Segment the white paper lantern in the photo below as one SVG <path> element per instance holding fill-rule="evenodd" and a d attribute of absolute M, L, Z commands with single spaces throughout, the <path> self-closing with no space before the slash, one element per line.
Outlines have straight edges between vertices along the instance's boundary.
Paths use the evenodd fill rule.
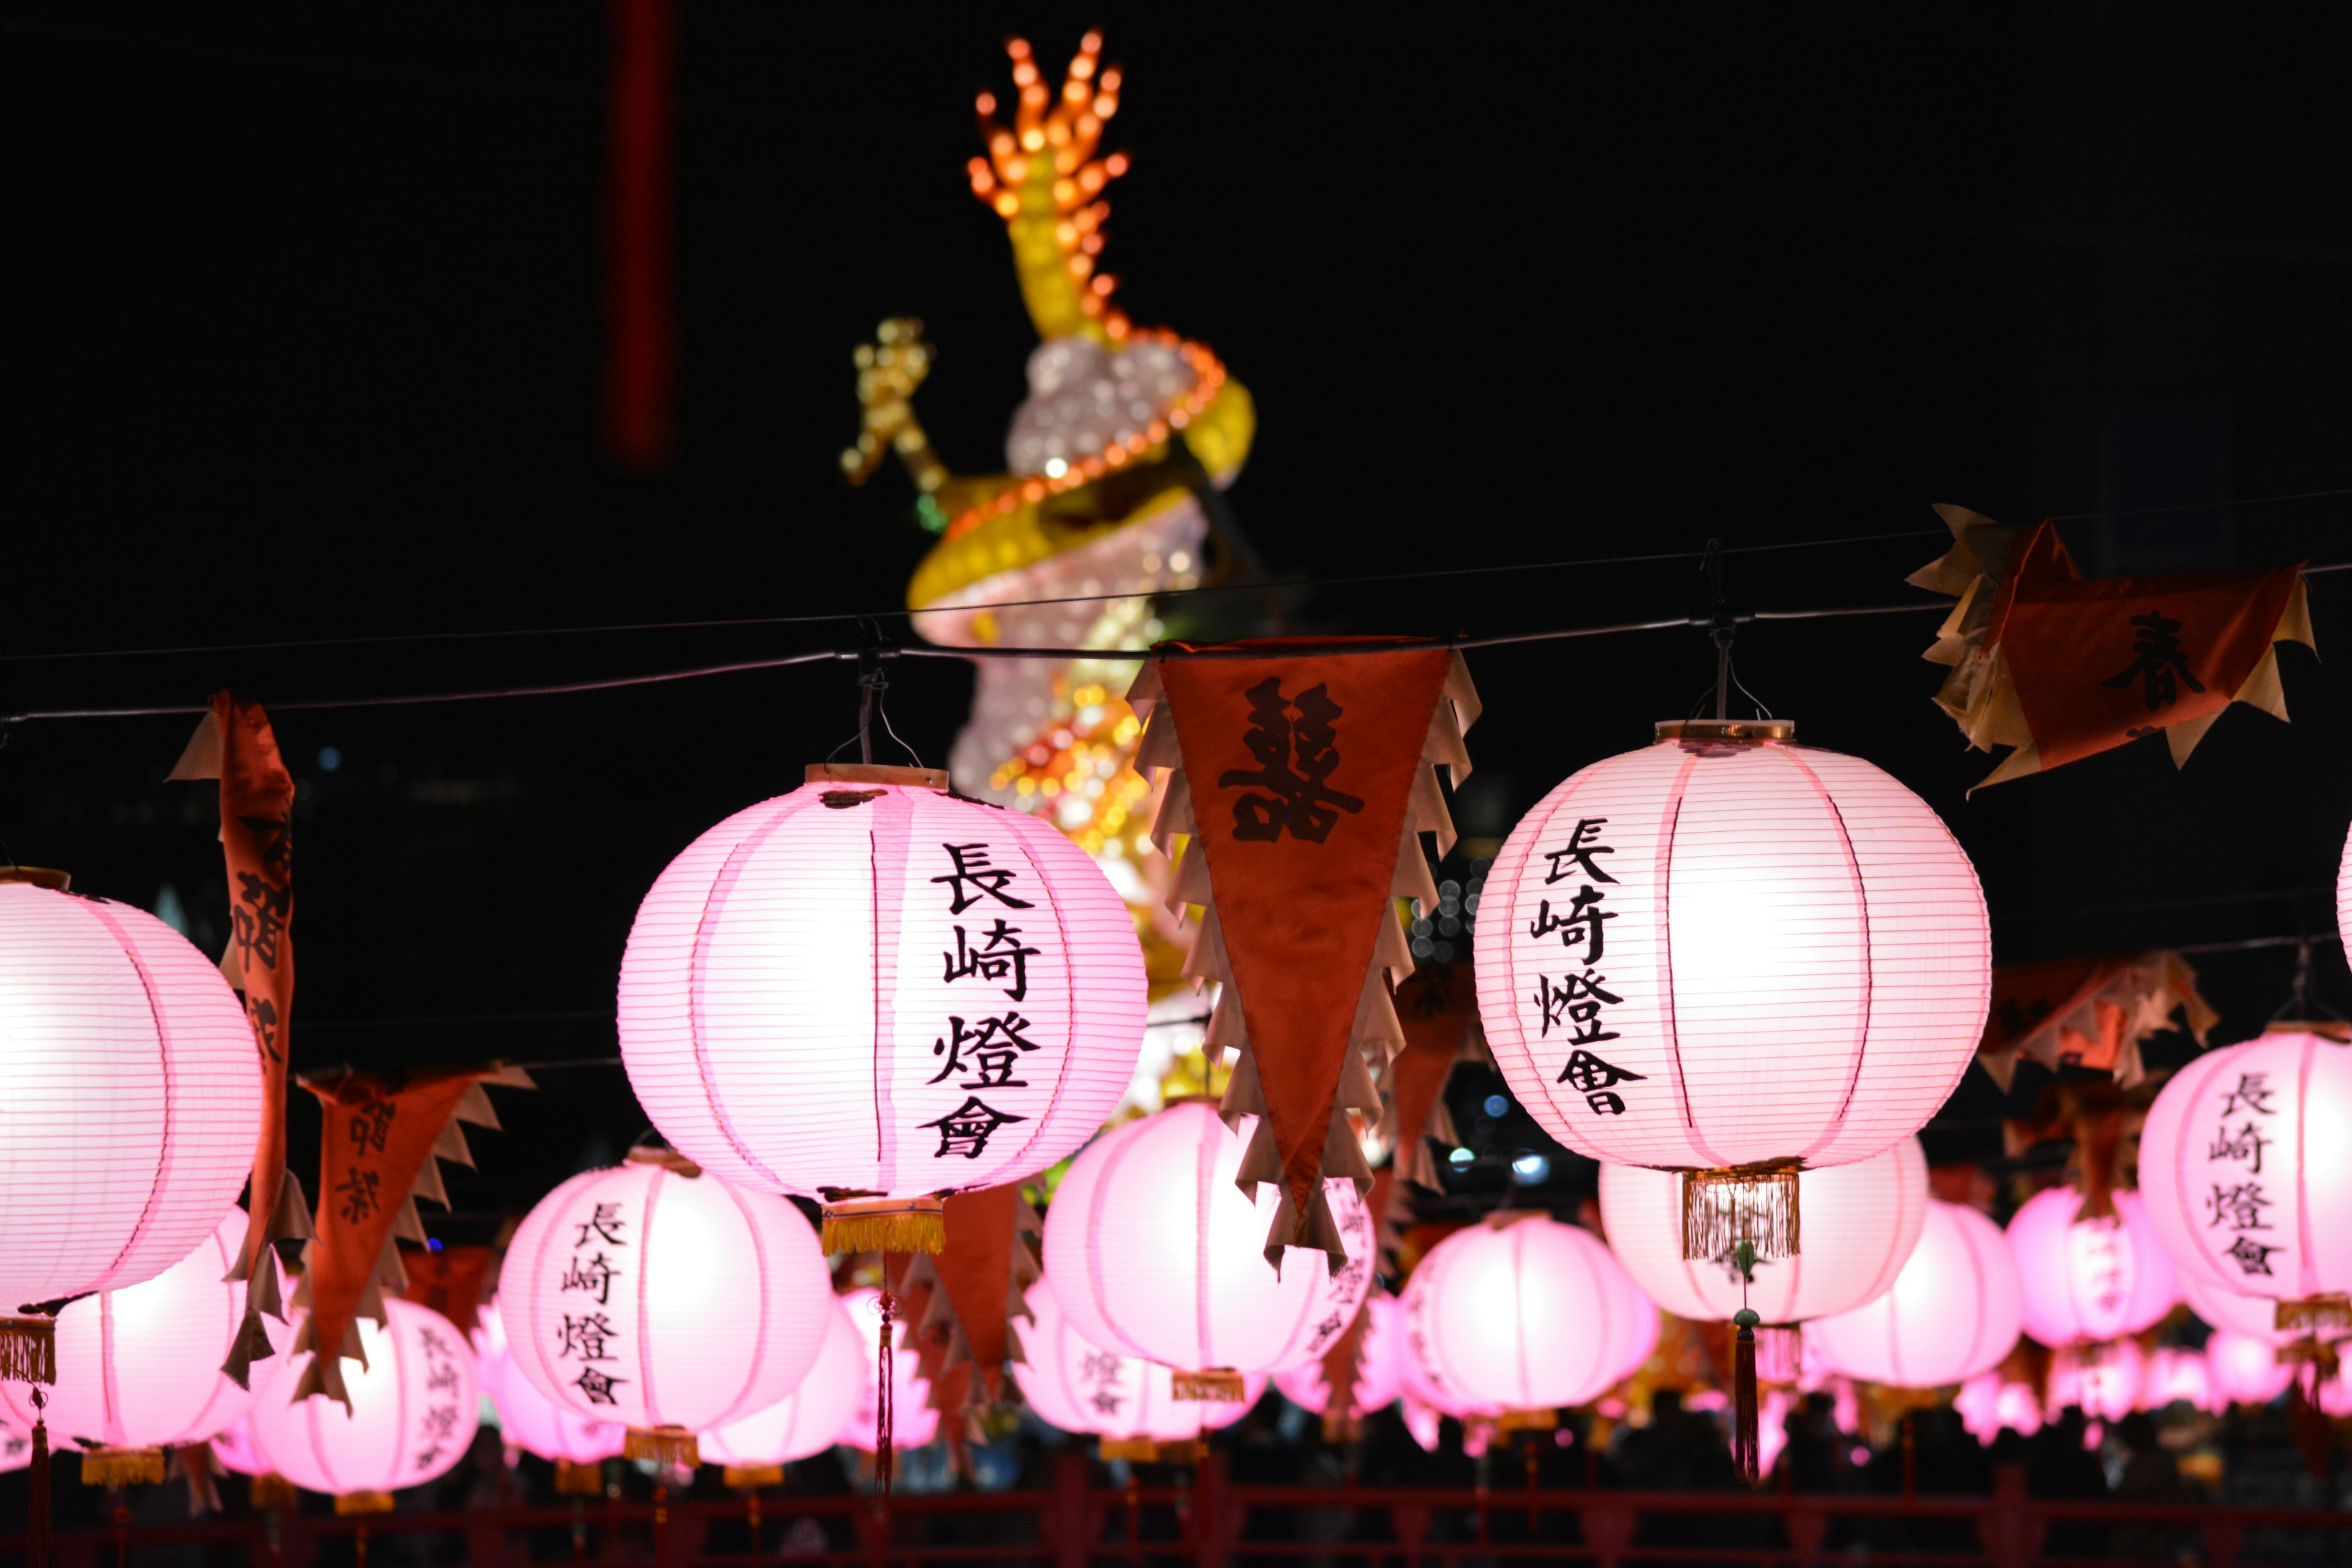
<path fill-rule="evenodd" d="M 478 1424 L 478 1405 L 473 1356 L 465 1338 L 447 1320 L 428 1308 L 396 1298 L 386 1300 L 388 1325 L 357 1319 L 366 1364 L 346 1361 L 344 1372 L 352 1409 L 323 1396 L 291 1401 L 311 1352 L 296 1353 L 250 1406 L 247 1423 L 254 1447 L 270 1470 L 304 1489 L 342 1497 L 387 1494 L 435 1479 L 451 1470 L 467 1453 Z"/>
<path fill-rule="evenodd" d="M 1536 1411 L 1580 1405 L 1597 1397 L 1647 1355 L 1656 1338 L 1656 1312 L 1598 1237 L 1538 1214 L 1471 1226 L 1445 1237 L 1414 1268 L 1402 1297 L 1405 1354 L 1446 1410 Z"/>
<path fill-rule="evenodd" d="M 1024 1294 L 1031 1318 L 1012 1321 L 1024 1354 L 1010 1368 L 1025 1401 L 1040 1419 L 1065 1431 L 1093 1435 L 1104 1439 L 1103 1457 L 1137 1458 L 1183 1458 L 1206 1433 L 1240 1420 L 1262 1394 L 1265 1381 L 1262 1374 L 1244 1374 L 1239 1396 L 1229 1399 L 1177 1398 L 1171 1369 L 1145 1360 L 1104 1350 L 1087 1339 L 1066 1314 L 1049 1275 L 1032 1284 Z"/>
<path fill-rule="evenodd" d="M 1515 827 L 1485 881 L 1475 935 L 1479 1002 L 1488 1043 L 1517 1099 L 1555 1138 L 1605 1163 L 1707 1173 L 1685 1252 L 1708 1258 L 1741 1237 L 1779 1257 L 1794 1238 L 1795 1169 L 1842 1165 L 1873 1156 L 1906 1140 L 1941 1107 L 1973 1058 L 1986 1016 L 1991 974 L 1986 909 L 1972 866 L 1936 812 L 1894 779 L 1861 760 L 1790 743 L 1794 726 L 1774 722 L 1662 724 L 1656 744 L 1591 765 L 1559 785 Z"/>
<path fill-rule="evenodd" d="M 2148 1110 L 2139 1145 L 2140 1188 L 2149 1222 L 2181 1274 L 2221 1290 L 2278 1301 L 2275 1327 L 2344 1332 L 2352 1323 L 2352 1205 L 2344 1200 L 2352 1188 L 2352 1047 L 2307 1033 L 2280 1033 L 2207 1052 L 2174 1074 Z"/>
<path fill-rule="evenodd" d="M 2073 1187 L 2045 1188 L 2026 1202 L 2011 1218 L 2006 1235 L 2019 1270 L 2023 1328 L 2034 1340 L 2053 1348 L 2105 1343 L 2148 1328 L 2164 1317 L 2178 1300 L 2174 1271 L 2137 1192 L 2117 1191 L 2110 1194 L 2115 1213 L 2106 1218 L 2078 1218 L 2085 1200 Z"/>
<path fill-rule="evenodd" d="M 505 1445 L 562 1466 L 588 1466 L 622 1454 L 626 1429 L 615 1423 L 589 1419 L 554 1403 L 530 1383 L 516 1367 L 499 1306 L 494 1303 L 478 1309 L 479 1325 L 474 1333 L 478 1383 L 496 1411 Z"/>
<path fill-rule="evenodd" d="M 631 1456 L 688 1463 L 690 1436 L 774 1405 L 790 1394 L 814 1361 L 837 1309 L 813 1229 L 786 1199 L 740 1189 L 677 1162 L 635 1156 L 624 1166 L 575 1175 L 540 1202 L 520 1226 L 501 1268 L 500 1301 L 516 1365 L 537 1390 L 575 1415 L 625 1425 Z"/>
<path fill-rule="evenodd" d="M 1046 1214 L 1044 1268 L 1057 1279 L 1062 1309 L 1087 1341 L 1188 1373 L 1227 1374 L 1274 1371 L 1319 1357 L 1344 1330 L 1369 1289 L 1373 1226 L 1350 1181 L 1327 1179 L 1326 1193 L 1349 1255 L 1336 1271 L 1315 1248 L 1288 1247 L 1279 1275 L 1262 1251 L 1280 1199 L 1278 1182 L 1261 1183 L 1254 1202 L 1236 1188 L 1235 1178 L 1255 1118 L 1244 1118 L 1241 1135 L 1228 1130 L 1213 1106 L 1196 1100 L 1121 1125 L 1100 1136 L 1071 1163 Z"/>
<path fill-rule="evenodd" d="M 1611 1247 L 1638 1286 L 1664 1310 L 1691 1321 L 1729 1321 L 1744 1305 L 1757 1311 L 1766 1325 L 1804 1322 L 1862 1307 L 1892 1287 L 1917 1244 L 1930 1201 L 1925 1156 L 1915 1137 L 1859 1163 L 1804 1171 L 1800 1181 L 1805 1246 L 1795 1257 L 1759 1261 L 1746 1289 L 1729 1256 L 1692 1260 L 1682 1256 L 1684 1184 L 1672 1173 L 1604 1163 L 1600 1172 L 1600 1203 Z"/>
<path fill-rule="evenodd" d="M 240 1256 L 246 1231 L 245 1211 L 232 1206 L 210 1236 L 172 1268 L 139 1284 L 83 1297 L 62 1309 L 57 1322 L 58 1384 L 44 1392 L 47 1408 L 37 1413 L 25 1383 L 0 1384 L 0 1402 L 12 1424 L 26 1430 L 44 1415 L 55 1438 L 82 1447 L 84 1475 L 110 1482 L 163 1479 L 163 1449 L 206 1439 L 242 1416 L 253 1395 L 219 1371 L 244 1317 L 245 1286 L 224 1278 Z M 279 1366 L 276 1357 L 255 1362 L 252 1379 L 265 1389 Z"/>
<path fill-rule="evenodd" d="M 815 1360 L 787 1399 L 704 1432 L 698 1442 L 702 1461 L 737 1468 L 772 1468 L 820 1453 L 833 1447 L 854 1416 L 863 1392 L 871 1384 L 877 1373 L 875 1352 L 853 1320 L 847 1302 L 836 1304 Z"/>
<path fill-rule="evenodd" d="M 651 1120 L 677 1148 L 714 1174 L 749 1190 L 827 1196 L 827 1249 L 938 1250 L 940 1194 L 1010 1182 L 1052 1165 L 1087 1142 L 1126 1089 L 1141 1041 L 1148 992 L 1139 946 L 1128 907 L 1085 852 L 1043 820 L 946 795 L 946 774 L 907 769 L 814 769 L 803 788 L 739 813 L 704 835 L 670 865 L 646 897 L 628 941 L 620 979 L 619 1037 L 629 1078 Z"/>
<path fill-rule="evenodd" d="M 2018 1271 L 2000 1228 L 1974 1208 L 1930 1200 L 1916 1247 L 1889 1289 L 1856 1309 L 1811 1321 L 1805 1335 L 1806 1350 L 1819 1352 L 1830 1367 L 1849 1376 L 1897 1386 L 1924 1388 L 1959 1384 L 1999 1366 L 2014 1346 L 2020 1333 L 2021 1307 Z"/>
<path fill-rule="evenodd" d="M 7 1088 L 0 1125 L 0 1213 L 8 1216 L 8 1245 L 0 1255 L 0 1312 L 90 1291 L 121 1289 L 160 1275 L 204 1242 L 233 1205 L 250 1171 L 263 1109 L 256 1041 L 240 1004 L 209 959 L 157 918 L 124 904 L 79 896 L 16 878 L 45 875 L 0 867 L 0 1079 Z"/>

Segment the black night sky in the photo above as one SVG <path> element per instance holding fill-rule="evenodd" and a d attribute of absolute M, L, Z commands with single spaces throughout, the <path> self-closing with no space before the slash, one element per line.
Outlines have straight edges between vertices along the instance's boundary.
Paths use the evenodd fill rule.
<path fill-rule="evenodd" d="M 2315 4 L 1276 6 L 686 5 L 678 85 L 679 458 L 656 478 L 619 475 L 600 453 L 604 9 L 480 4 L 111 5 L 0 2 L 0 710 L 198 702 L 222 685 L 269 703 L 580 679 L 856 644 L 853 621 L 90 657 L 119 650 L 891 611 L 926 546 L 898 471 L 848 490 L 835 458 L 857 428 L 849 353 L 886 314 L 919 314 L 941 359 L 919 406 L 951 466 L 994 467 L 1032 344 L 1000 224 L 966 190 L 973 91 L 1004 85 L 1003 36 L 1024 32 L 1055 70 L 1089 23 L 1128 70 L 1108 255 L 1129 311 L 1210 342 L 1257 398 L 1259 439 L 1230 503 L 1269 574 L 1402 579 L 1230 602 L 1307 631 L 1493 634 L 1705 612 L 1693 561 L 1437 577 L 1443 570 L 1937 529 L 1937 500 L 2018 521 L 2053 514 L 2093 574 L 2352 560 L 2352 495 L 2226 504 L 2352 488 L 2352 12 Z M 669 858 L 726 813 L 785 789 L 856 726 L 849 667 L 826 664 L 604 695 L 279 715 L 276 726 L 305 792 L 299 826 L 297 1067 L 608 1054 L 614 969 L 638 896 Z M 1932 613 L 1754 626 L 1739 643 L 1741 677 L 1810 742 L 1870 757 L 1934 803 L 1977 860 L 2003 961 L 2334 931 L 2329 896 L 2352 805 L 2352 690 L 2334 670 L 2352 618 L 2352 575 L 2312 583 L 2321 660 L 2282 650 L 2293 725 L 2235 710 L 2180 773 L 2157 740 L 1965 799 L 1990 766 L 1930 704 Z M 0 751 L 0 837 L 20 860 L 70 868 L 78 889 L 152 907 L 167 883 L 216 949 L 226 906 L 209 786 L 162 784 L 191 718 L 21 722 Z M 1714 676 L 1704 636 L 1676 631 L 1493 650 L 1471 661 L 1486 703 L 1465 826 L 1495 836 L 1559 778 L 1685 712 Z M 598 1068 L 508 1097 L 449 1226 L 485 1224 L 643 1124 L 618 1071 Z M 1747 609 L 1897 604 L 1938 538 L 1735 557 L 1729 594 Z M 961 666 L 901 660 L 890 695 L 898 730 L 940 759 L 970 695 Z M 2196 960 L 2236 1039 L 2286 1001 L 2291 949 Z M 1999 1151 L 1986 1088 L 1939 1149 Z M 2332 944 L 2318 958 L 2323 996 L 2352 1010 L 2352 985 Z"/>

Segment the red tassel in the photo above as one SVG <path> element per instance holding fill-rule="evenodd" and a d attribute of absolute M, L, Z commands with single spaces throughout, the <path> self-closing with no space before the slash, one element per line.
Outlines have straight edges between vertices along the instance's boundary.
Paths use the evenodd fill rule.
<path fill-rule="evenodd" d="M 32 1432 L 27 1498 L 28 1516 L 26 1541 L 26 1568 L 50 1568 L 52 1510 L 50 1489 L 50 1452 L 45 1419 L 37 1416 Z M 37 1407 L 46 1402 L 37 1390 L 34 1397 Z"/>
<path fill-rule="evenodd" d="M 877 1379 L 876 1471 L 879 1496 L 887 1524 L 895 1465 L 893 1443 L 893 1352 L 895 1300 L 888 1288 L 887 1273 L 879 1300 L 880 1324 Z"/>
<path fill-rule="evenodd" d="M 1753 1484 L 1759 1475 L 1759 1401 L 1754 1327 L 1757 1314 L 1744 1308 L 1739 1314 L 1735 1352 L 1735 1416 L 1733 1449 L 1736 1468 L 1741 1479 Z"/>

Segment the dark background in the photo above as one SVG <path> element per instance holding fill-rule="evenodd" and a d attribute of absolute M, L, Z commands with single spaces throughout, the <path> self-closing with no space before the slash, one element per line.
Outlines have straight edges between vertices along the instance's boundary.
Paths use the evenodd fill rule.
<path fill-rule="evenodd" d="M 224 684 L 268 702 L 520 684 L 761 657 L 856 640 L 842 624 L 73 658 L 92 650 L 892 609 L 924 549 L 902 475 L 845 489 L 834 457 L 856 430 L 849 352 L 887 313 L 920 313 L 941 359 L 919 406 L 952 467 L 995 467 L 1031 342 L 1000 225 L 964 188 L 973 90 L 1006 85 L 1002 36 L 1025 31 L 1055 72 L 1089 22 L 1128 68 L 1108 263 L 1132 313 L 1211 342 L 1258 399 L 1260 439 L 1230 501 L 1269 570 L 1289 577 L 1394 573 L 1932 530 L 1939 500 L 2017 521 L 2053 513 L 2095 574 L 2352 558 L 2352 497 L 2225 504 L 2352 486 L 2351 11 L 2330 5 L 1591 5 L 1541 16 L 1509 8 L 685 5 L 678 92 L 679 457 L 657 478 L 617 474 L 598 448 L 604 14 L 591 5 L 110 5 L 0 3 L 0 710 L 197 701 Z M 668 858 L 730 810 L 784 789 L 855 726 L 848 672 L 829 665 L 594 696 L 278 716 L 301 781 L 297 1065 L 608 1055 L 613 974 L 636 899 Z M 1740 639 L 1742 677 L 1811 742 L 1869 756 L 1934 802 L 1977 859 L 2003 960 L 2333 931 L 2329 893 L 2347 824 L 2347 689 L 2301 647 L 2282 651 L 2294 725 L 2236 710 L 2179 773 L 2155 740 L 1964 800 L 1990 766 L 1930 705 L 1932 613 L 1756 626 Z M 17 723 L 0 754 L 0 839 L 22 860 L 70 868 L 79 889 L 152 907 L 168 883 L 214 952 L 226 931 L 210 787 L 161 784 L 194 721 L 171 717 Z M 1685 711 L 1713 677 L 1700 634 L 1664 632 L 1495 650 L 1472 662 L 1487 705 L 1465 826 L 1494 836 L 1559 778 Z M 1339 631 L 1496 633 L 1704 611 L 1704 583 L 1688 560 L 1326 588 L 1293 600 L 1293 626 Z M 476 1139 L 484 1172 L 452 1187 L 469 1216 L 528 1200 L 580 1158 L 610 1157 L 642 1124 L 618 1071 L 589 1068 L 501 1100 L 510 1131 Z M 1898 603 L 1939 542 L 1926 536 L 1734 559 L 1734 601 L 1772 608 Z M 902 661 L 891 694 L 898 729 L 937 760 L 969 700 L 961 666 Z M 2286 1000 L 2291 949 L 2200 958 L 2231 1039 Z M 2352 575 L 2313 584 L 2322 647 L 2342 634 Z M 1979 1084 L 1946 1146 L 1989 1140 L 1998 1101 Z M 2352 1006 L 2352 982 L 2326 946 L 2322 993 Z"/>

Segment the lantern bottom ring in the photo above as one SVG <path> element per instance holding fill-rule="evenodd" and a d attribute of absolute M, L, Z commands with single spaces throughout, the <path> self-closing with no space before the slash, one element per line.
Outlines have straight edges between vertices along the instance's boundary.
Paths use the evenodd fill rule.
<path fill-rule="evenodd" d="M 1098 1457 L 1104 1462 L 1125 1460 L 1134 1463 L 1150 1463 L 1157 1460 L 1160 1445 L 1152 1439 L 1145 1437 L 1131 1437 L 1128 1438 L 1104 1437 L 1098 1443 Z"/>
<path fill-rule="evenodd" d="M 83 1450 L 80 1457 L 81 1479 L 85 1485 L 118 1488 L 131 1484 L 161 1484 L 165 1478 L 166 1452 L 163 1447 L 123 1448 L 100 1447 Z"/>
<path fill-rule="evenodd" d="M 761 1489 L 781 1485 L 785 1478 L 782 1465 L 762 1465 L 739 1466 L 730 1465 L 723 1468 L 722 1480 L 729 1489 L 740 1491 L 756 1491 Z"/>
<path fill-rule="evenodd" d="M 1683 1173 L 1682 1256 L 1686 1260 L 1723 1260 L 1743 1242 L 1753 1248 L 1753 1263 L 1794 1257 L 1801 1251 L 1800 1161 L 1788 1159 L 1717 1169 L 1686 1170 Z"/>
<path fill-rule="evenodd" d="M 290 1512 L 299 1508 L 299 1494 L 293 1484 L 284 1477 L 271 1473 L 252 1477 L 249 1489 L 249 1502 L 254 1509 L 266 1511 Z"/>
<path fill-rule="evenodd" d="M 649 1428 L 629 1427 L 625 1432 L 624 1457 L 632 1460 L 650 1460 L 659 1465 L 692 1469 L 700 1464 L 698 1440 L 695 1434 L 681 1426 L 665 1425 Z"/>
<path fill-rule="evenodd" d="M 1245 1382 L 1239 1371 L 1213 1367 L 1195 1372 L 1171 1371 L 1171 1398 L 1177 1402 L 1236 1403 L 1247 1397 Z"/>
<path fill-rule="evenodd" d="M 2352 1330 L 2352 1298 L 2343 1294 L 2322 1294 L 2305 1298 L 2277 1300 L 2274 1310 L 2274 1329 L 2282 1332 L 2314 1332 L 2323 1330 Z"/>
<path fill-rule="evenodd" d="M 560 1459 L 555 1464 L 555 1489 L 559 1495 L 580 1497 L 603 1497 L 606 1490 L 602 1463 L 583 1463 Z"/>
<path fill-rule="evenodd" d="M 366 1515 L 394 1512 L 396 1505 L 393 1493 L 380 1490 L 360 1490 L 337 1495 L 334 1501 L 334 1510 L 340 1516 Z"/>
<path fill-rule="evenodd" d="M 945 1247 L 944 1197 L 939 1194 L 910 1197 L 858 1197 L 827 1201 L 823 1207 L 821 1247 L 828 1256 L 868 1251 L 940 1253 Z"/>
<path fill-rule="evenodd" d="M 1556 1431 L 1559 1426 L 1558 1411 L 1552 1408 L 1507 1409 L 1496 1417 L 1496 1427 L 1498 1433 Z"/>
<path fill-rule="evenodd" d="M 53 1385 L 57 1380 L 55 1352 L 55 1318 L 44 1316 L 0 1315 L 0 1380 Z"/>

